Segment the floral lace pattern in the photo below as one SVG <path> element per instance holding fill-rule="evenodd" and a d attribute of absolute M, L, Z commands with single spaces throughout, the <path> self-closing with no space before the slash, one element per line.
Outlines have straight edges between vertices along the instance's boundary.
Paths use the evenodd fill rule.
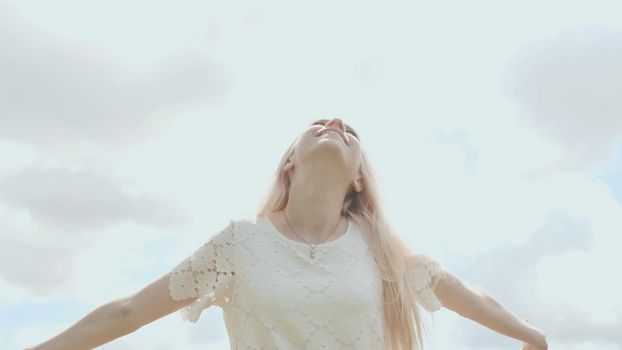
<path fill-rule="evenodd" d="M 175 267 L 170 274 L 169 292 L 173 299 L 198 298 L 192 304 L 181 310 L 182 318 L 195 323 L 203 310 L 213 304 L 222 307 L 231 349 L 384 349 L 382 294 L 382 281 L 372 255 L 354 221 L 350 219 L 347 232 L 337 240 L 315 246 L 316 258 L 310 258 L 308 245 L 285 239 L 265 217 L 250 216 L 231 222 L 201 247 Z M 430 311 L 437 310 L 440 304 L 431 290 L 432 278 L 441 271 L 440 265 L 426 255 L 415 255 L 413 267 L 418 302 Z"/>
<path fill-rule="evenodd" d="M 235 277 L 234 253 L 233 249 L 235 242 L 233 234 L 234 230 L 234 223 L 231 219 L 228 226 L 221 230 L 193 253 L 172 269 L 169 276 L 169 294 L 173 300 L 183 300 L 189 298 L 197 298 L 193 303 L 181 309 L 180 312 L 183 320 L 193 322 L 197 321 L 202 310 L 214 304 L 222 306 L 228 303 L 231 287 Z"/>
<path fill-rule="evenodd" d="M 414 276 L 414 286 L 417 297 L 417 302 L 425 309 L 431 313 L 440 309 L 442 305 L 433 290 L 444 270 L 440 263 L 429 256 L 428 255 L 419 253 L 414 255 L 412 261 L 412 269 Z"/>

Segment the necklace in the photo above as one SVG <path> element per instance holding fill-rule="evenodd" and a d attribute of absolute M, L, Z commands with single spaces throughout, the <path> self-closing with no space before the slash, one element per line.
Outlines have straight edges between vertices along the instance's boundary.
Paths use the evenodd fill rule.
<path fill-rule="evenodd" d="M 324 241 L 321 241 L 315 244 L 315 246 L 306 241 L 305 239 L 296 232 L 293 229 L 288 220 L 284 209 L 283 211 L 287 224 L 292 232 L 293 232 L 302 239 L 309 245 L 311 246 L 310 255 L 311 259 L 315 259 L 315 247 L 316 247 Z M 337 224 L 333 230 L 333 232 L 335 231 L 341 220 L 339 219 L 337 223 Z M 330 234 L 326 237 L 326 238 L 330 237 Z"/>

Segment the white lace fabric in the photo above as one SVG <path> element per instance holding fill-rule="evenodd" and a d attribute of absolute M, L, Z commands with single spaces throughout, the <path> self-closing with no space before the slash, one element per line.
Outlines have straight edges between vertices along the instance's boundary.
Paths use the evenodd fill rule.
<path fill-rule="evenodd" d="M 346 233 L 335 240 L 316 246 L 315 259 L 309 256 L 310 248 L 307 244 L 291 240 L 277 231 L 268 218 L 251 216 L 235 220 L 230 220 L 229 224 L 211 237 L 207 242 L 171 270 L 169 288 L 171 299 L 178 300 L 197 298 L 194 302 L 180 310 L 182 319 L 196 323 L 202 311 L 213 304 L 222 307 L 231 349 L 383 349 L 382 282 L 372 255 L 354 221 L 350 219 Z M 441 304 L 433 292 L 433 281 L 444 270 L 439 263 L 427 255 L 418 254 L 413 257 L 412 271 L 415 275 L 414 288 L 420 305 L 430 312 L 440 309 Z"/>
<path fill-rule="evenodd" d="M 417 302 L 425 309 L 430 312 L 438 311 L 442 306 L 433 289 L 444 271 L 444 269 L 439 262 L 427 255 L 422 253 L 414 255 L 412 262 L 412 268 L 414 276 L 414 287 L 417 297 Z"/>
<path fill-rule="evenodd" d="M 234 253 L 235 239 L 233 235 L 234 227 L 234 221 L 230 220 L 228 226 L 212 237 L 192 254 L 172 269 L 169 279 L 169 293 L 173 300 L 182 300 L 193 297 L 199 297 L 193 303 L 181 309 L 180 312 L 183 320 L 187 320 L 193 322 L 197 321 L 202 310 L 214 304 L 222 306 L 229 301 L 230 289 L 235 274 L 234 263 Z"/>

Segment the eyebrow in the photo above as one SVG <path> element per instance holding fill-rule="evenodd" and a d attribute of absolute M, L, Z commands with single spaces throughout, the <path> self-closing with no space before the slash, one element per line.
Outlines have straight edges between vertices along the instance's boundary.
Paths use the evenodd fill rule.
<path fill-rule="evenodd" d="M 346 127 L 346 131 L 351 131 L 357 139 L 360 139 L 358 133 L 351 127 L 347 124 L 343 123 Z M 325 123 L 329 121 L 328 119 L 318 119 L 316 120 L 310 124 L 308 125 L 311 126 L 319 122 L 321 122 Z"/>

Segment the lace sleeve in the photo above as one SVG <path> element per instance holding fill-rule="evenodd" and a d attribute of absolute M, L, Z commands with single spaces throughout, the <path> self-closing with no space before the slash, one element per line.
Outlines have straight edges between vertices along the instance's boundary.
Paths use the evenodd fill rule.
<path fill-rule="evenodd" d="M 429 312 L 433 312 L 438 310 L 443 306 L 435 294 L 433 289 L 443 273 L 444 269 L 439 262 L 427 255 L 418 253 L 412 257 L 412 268 L 415 293 L 419 304 Z"/>
<path fill-rule="evenodd" d="M 229 302 L 230 293 L 235 274 L 234 258 L 233 256 L 235 244 L 234 229 L 234 223 L 231 219 L 228 225 L 210 238 L 207 242 L 173 268 L 169 275 L 169 295 L 174 300 L 183 300 L 189 298 L 198 298 L 194 302 L 184 307 L 180 311 L 183 320 L 197 322 L 202 310 L 214 304 L 221 306 Z"/>

